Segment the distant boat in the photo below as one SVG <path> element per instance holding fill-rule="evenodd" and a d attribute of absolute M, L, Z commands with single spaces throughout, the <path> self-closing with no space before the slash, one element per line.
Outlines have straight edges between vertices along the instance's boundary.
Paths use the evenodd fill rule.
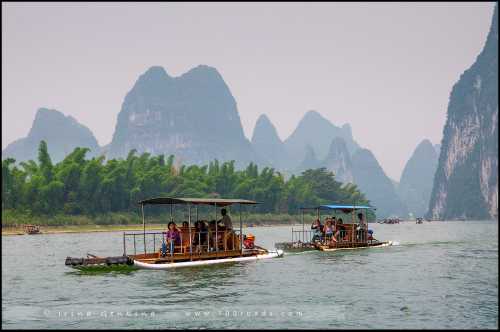
<path fill-rule="evenodd" d="M 416 224 L 422 224 L 423 222 L 423 218 L 417 218 L 416 220 Z"/>
<path fill-rule="evenodd" d="M 34 225 L 28 224 L 23 226 L 23 229 L 25 233 L 31 235 L 36 234 L 40 234 L 40 229 L 38 225 Z"/>
<path fill-rule="evenodd" d="M 400 219 L 398 218 L 388 218 L 390 219 L 385 219 L 381 222 L 378 223 L 387 224 L 398 224 L 400 223 Z"/>

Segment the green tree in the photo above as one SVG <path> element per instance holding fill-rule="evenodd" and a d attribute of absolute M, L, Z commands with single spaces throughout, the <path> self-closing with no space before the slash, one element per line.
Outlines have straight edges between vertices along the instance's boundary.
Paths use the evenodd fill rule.
<path fill-rule="evenodd" d="M 41 141 L 39 146 L 38 163 L 32 160 L 21 163 L 18 168 L 13 159 L 2 160 L 2 209 L 11 209 L 38 214 L 52 214 L 59 213 L 92 215 L 104 213 L 137 211 L 137 202 L 148 197 L 162 196 L 242 198 L 255 200 L 262 204 L 255 207 L 255 211 L 265 213 L 298 213 L 300 207 L 331 203 L 368 204 L 370 203 L 355 184 L 343 184 L 335 180 L 334 174 L 324 168 L 307 170 L 297 176 L 293 175 L 286 182 L 283 175 L 272 168 L 266 167 L 261 169 L 252 162 L 242 169 L 236 169 L 234 161 L 219 162 L 215 160 L 205 165 L 174 165 L 175 156 L 153 156 L 147 152 L 137 156 L 137 151 L 132 150 L 125 159 L 114 159 L 106 160 L 103 156 L 86 160 L 87 148 L 76 148 L 60 162 L 53 165 L 45 142 Z"/>
<path fill-rule="evenodd" d="M 52 181 L 53 177 L 53 167 L 50 156 L 48 152 L 47 146 L 46 142 L 44 140 L 40 141 L 38 153 L 39 169 L 40 170 L 46 184 L 50 183 Z"/>

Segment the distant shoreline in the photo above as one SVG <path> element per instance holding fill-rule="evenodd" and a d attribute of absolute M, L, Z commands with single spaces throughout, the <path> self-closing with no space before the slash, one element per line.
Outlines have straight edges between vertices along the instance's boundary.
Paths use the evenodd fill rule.
<path fill-rule="evenodd" d="M 140 232 L 144 230 L 142 224 L 117 224 L 107 225 L 87 224 L 85 225 L 55 225 L 49 226 L 39 225 L 40 229 L 40 234 L 55 234 L 78 233 L 112 232 L 123 231 L 135 231 Z M 267 222 L 263 222 L 259 221 L 259 223 L 243 223 L 243 228 L 254 228 L 280 226 L 302 226 L 302 223 L 296 222 L 271 221 Z M 25 235 L 25 233 L 22 226 L 2 226 L 2 236 Z M 151 223 L 146 225 L 146 231 L 158 231 L 165 230 L 167 226 L 166 224 Z M 415 221 L 406 220 L 399 223 L 415 223 Z M 370 225 L 377 224 L 377 222 L 369 222 Z M 309 223 L 307 221 L 305 226 L 309 227 Z M 444 221 L 432 221 L 435 222 L 446 222 Z"/>
<path fill-rule="evenodd" d="M 143 231 L 143 225 L 85 225 L 77 226 L 79 225 L 56 226 L 40 226 L 40 234 L 55 234 L 78 233 L 110 232 L 123 231 Z M 23 235 L 28 235 L 24 232 L 22 227 L 2 227 L 2 236 Z M 262 223 L 260 224 L 255 224 L 249 227 L 247 223 L 242 226 L 245 228 L 269 227 L 276 226 L 298 226 L 303 224 L 292 223 L 288 224 L 278 223 Z M 161 231 L 166 229 L 167 224 L 146 224 L 146 231 Z"/>

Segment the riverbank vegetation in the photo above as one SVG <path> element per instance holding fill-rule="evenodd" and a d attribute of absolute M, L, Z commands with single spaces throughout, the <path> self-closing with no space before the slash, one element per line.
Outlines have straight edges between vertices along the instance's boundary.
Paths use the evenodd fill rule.
<path fill-rule="evenodd" d="M 114 225 L 121 226 L 142 226 L 142 216 L 136 212 L 122 212 L 98 214 L 93 216 L 87 215 L 70 215 L 61 213 L 52 215 L 37 215 L 10 210 L 4 210 L 2 213 L 2 227 L 19 227 L 26 224 L 34 224 L 42 226 L 60 226 L 64 227 L 69 226 L 110 226 Z M 253 213 L 243 212 L 242 217 L 244 225 L 264 226 L 273 225 L 288 225 L 295 224 L 300 222 L 300 216 L 296 215 L 268 213 Z M 151 214 L 146 212 L 146 219 L 147 224 L 156 225 L 162 225 L 166 226 L 170 220 L 170 213 L 155 213 Z M 187 220 L 187 211 L 181 210 L 174 214 L 174 220 L 179 221 Z M 239 224 L 239 214 L 237 210 L 230 213 L 235 224 Z M 213 219 L 214 213 L 207 212 L 199 215 L 204 219 Z M 218 215 L 220 219 L 220 211 Z M 192 217 L 195 217 L 193 212 Z"/>
<path fill-rule="evenodd" d="M 174 156 L 152 156 L 146 152 L 138 156 L 135 150 L 130 151 L 127 158 L 106 160 L 103 156 L 86 159 L 88 148 L 77 148 L 58 164 L 52 164 L 45 141 L 40 141 L 37 161 L 22 162 L 18 164 L 11 157 L 2 161 L 2 226 L 24 223 L 33 223 L 42 225 L 129 224 L 140 222 L 137 202 L 142 199 L 158 196 L 229 198 L 233 197 L 255 200 L 262 203 L 249 210 L 244 211 L 246 222 L 252 222 L 248 217 L 254 216 L 255 220 L 282 221 L 296 219 L 300 206 L 315 206 L 332 202 L 352 204 L 370 204 L 366 198 L 354 184 L 343 184 L 335 180 L 334 174 L 324 168 L 307 170 L 286 180 L 283 174 L 270 167 L 261 168 L 251 162 L 245 169 L 236 170 L 234 161 L 222 162 L 214 161 L 205 166 L 175 164 Z M 150 217 L 165 220 L 165 210 L 155 207 L 150 209 Z M 182 215 L 182 209 L 175 212 Z"/>

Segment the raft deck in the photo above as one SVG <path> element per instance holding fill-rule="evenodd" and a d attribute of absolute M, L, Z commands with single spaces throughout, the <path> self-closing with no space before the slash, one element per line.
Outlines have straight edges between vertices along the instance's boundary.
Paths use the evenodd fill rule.
<path fill-rule="evenodd" d="M 375 240 L 371 242 L 359 242 L 339 243 L 329 244 L 327 245 L 319 243 L 316 244 L 316 248 L 319 250 L 324 251 L 331 251 L 345 249 L 351 249 L 366 248 L 371 247 L 386 246 L 392 244 L 389 242 L 381 242 L 377 240 Z"/>
<path fill-rule="evenodd" d="M 81 258 L 67 257 L 65 263 L 68 266 L 82 266 L 111 265 L 132 265 L 134 261 L 137 261 L 150 264 L 174 263 L 181 262 L 205 260 L 214 260 L 228 258 L 256 256 L 260 254 L 268 253 L 267 250 L 256 248 L 257 249 L 245 250 L 241 253 L 240 250 L 235 250 L 215 252 L 208 252 L 194 253 L 191 255 L 188 253 L 175 253 L 172 255 L 166 255 L 162 257 L 159 252 L 153 253 L 140 254 L 123 256 L 101 257 L 94 256 L 85 258 Z"/>
<path fill-rule="evenodd" d="M 225 251 L 213 252 L 193 252 L 192 254 L 188 253 L 175 253 L 172 255 L 168 254 L 162 257 L 159 253 L 153 253 L 132 255 L 128 256 L 132 259 L 146 263 L 164 263 L 179 262 L 214 259 L 241 257 L 253 256 L 264 253 L 267 253 L 267 250 L 257 249 L 251 250 L 245 250 L 242 252 L 239 250 L 229 250 Z"/>

